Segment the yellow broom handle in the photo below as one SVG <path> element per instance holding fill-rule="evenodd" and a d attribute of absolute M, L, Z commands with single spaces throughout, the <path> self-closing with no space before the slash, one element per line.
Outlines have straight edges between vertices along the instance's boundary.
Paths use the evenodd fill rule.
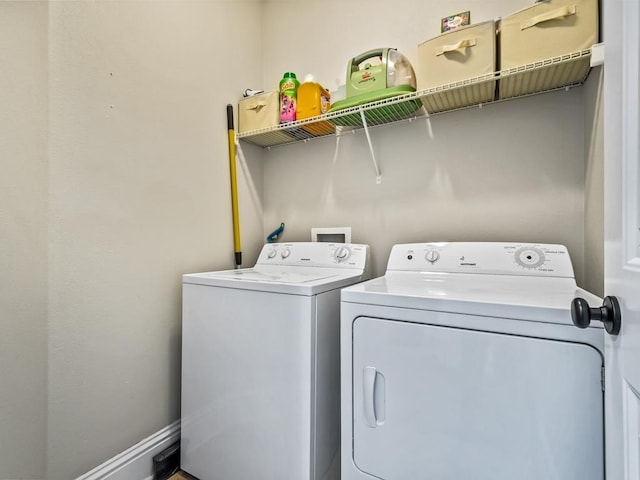
<path fill-rule="evenodd" d="M 233 120 L 233 109 L 232 105 L 227 105 L 228 142 L 229 148 L 230 182 L 231 180 L 232 212 L 233 227 L 235 264 L 238 268 L 242 263 L 242 258 L 240 236 L 239 218 L 238 209 L 238 194 L 237 181 L 236 162 L 235 139 Z"/>

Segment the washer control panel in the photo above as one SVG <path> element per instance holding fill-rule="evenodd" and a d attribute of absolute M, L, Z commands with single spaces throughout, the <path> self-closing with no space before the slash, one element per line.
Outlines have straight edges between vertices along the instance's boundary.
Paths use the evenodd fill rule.
<path fill-rule="evenodd" d="M 256 264 L 269 265 L 294 265 L 303 266 L 353 268 L 364 269 L 367 264 L 369 253 L 369 245 L 357 244 L 314 242 L 297 242 L 293 243 L 276 243 L 264 245 Z"/>
<path fill-rule="evenodd" d="M 386 271 L 413 271 L 490 274 L 545 276 L 574 278 L 574 274 L 568 250 L 564 245 L 545 244 L 480 242 L 452 242 L 446 243 L 397 244 L 392 249 Z"/>

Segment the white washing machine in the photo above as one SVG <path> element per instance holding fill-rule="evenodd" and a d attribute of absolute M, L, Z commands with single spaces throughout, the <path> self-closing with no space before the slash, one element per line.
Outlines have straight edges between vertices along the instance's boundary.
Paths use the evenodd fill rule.
<path fill-rule="evenodd" d="M 542 480 L 604 480 L 603 422 L 603 329 L 597 326 L 581 330 L 571 324 L 570 303 L 578 295 L 597 305 L 601 300 L 576 286 L 569 254 L 564 246 L 503 243 L 433 243 L 396 245 L 392 248 L 385 276 L 343 289 L 341 302 L 342 480 Z"/>
<path fill-rule="evenodd" d="M 339 328 L 340 288 L 366 280 L 369 246 L 352 244 L 312 243 L 265 244 L 254 268 L 183 275 L 183 288 L 181 469 L 203 480 L 327 480 L 339 478 L 340 393 Z"/>

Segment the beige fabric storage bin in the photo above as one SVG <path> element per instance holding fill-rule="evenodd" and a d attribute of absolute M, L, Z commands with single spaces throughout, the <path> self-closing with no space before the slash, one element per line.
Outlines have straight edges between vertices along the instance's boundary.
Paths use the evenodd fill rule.
<path fill-rule="evenodd" d="M 525 65 L 564 56 L 589 49 L 598 42 L 599 21 L 598 0 L 547 0 L 533 5 L 502 19 L 499 28 L 499 37 L 500 49 L 499 67 L 502 72 Z M 500 83 L 500 99 L 545 90 L 583 81 L 589 70 L 589 56 L 576 61 L 567 63 L 567 68 L 558 68 L 558 65 L 550 66 L 551 70 L 540 72 L 537 78 L 520 79 L 516 77 L 503 79 Z"/>
<path fill-rule="evenodd" d="M 241 99 L 239 103 L 238 108 L 238 132 L 241 133 L 272 127 L 279 125 L 280 116 L 279 115 L 279 95 L 277 91 L 272 91 Z"/>
<path fill-rule="evenodd" d="M 494 20 L 458 28 L 421 43 L 418 47 L 418 61 L 417 84 L 419 90 L 436 89 L 434 93 L 422 98 L 428 111 L 432 113 L 490 101 L 494 99 L 495 86 L 494 73 L 496 69 L 496 28 Z M 456 88 L 448 88 L 441 93 L 437 92 L 437 88 L 457 83 Z M 481 77 L 482 81 L 469 85 L 469 79 Z"/>

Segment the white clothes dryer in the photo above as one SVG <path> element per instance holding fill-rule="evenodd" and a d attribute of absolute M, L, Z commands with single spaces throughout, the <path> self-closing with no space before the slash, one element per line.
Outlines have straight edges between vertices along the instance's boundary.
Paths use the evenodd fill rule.
<path fill-rule="evenodd" d="M 393 246 L 384 276 L 344 289 L 341 302 L 342 480 L 515 480 L 604 480 L 603 414 L 603 329 L 597 326 L 581 330 L 572 325 L 570 309 L 572 299 L 579 295 L 595 305 L 602 300 L 576 286 L 568 250 L 560 245 L 497 243 L 426 243 Z"/>
<path fill-rule="evenodd" d="M 339 390 L 339 292 L 341 288 L 367 279 L 368 246 L 355 244 L 315 243 L 282 243 L 264 245 L 254 268 L 183 275 L 183 284 L 181 469 L 203 480 L 331 480 L 339 478 L 340 395 Z"/>

